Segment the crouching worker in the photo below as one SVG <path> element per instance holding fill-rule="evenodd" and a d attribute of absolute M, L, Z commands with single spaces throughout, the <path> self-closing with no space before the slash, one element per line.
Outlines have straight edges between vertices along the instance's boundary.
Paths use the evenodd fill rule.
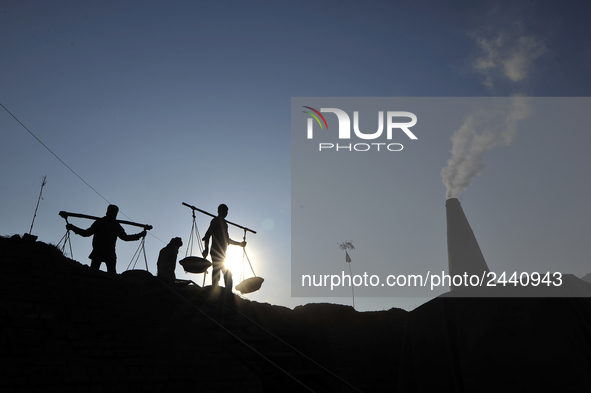
<path fill-rule="evenodd" d="M 159 255 L 157 263 L 157 276 L 162 279 L 167 281 L 171 281 L 176 280 L 175 271 L 177 259 L 178 249 L 183 245 L 181 237 L 176 237 L 171 239 L 168 245 L 161 249 Z"/>
<path fill-rule="evenodd" d="M 99 270 L 101 263 L 105 262 L 108 273 L 116 273 L 116 240 L 119 238 L 125 241 L 134 241 L 146 236 L 146 230 L 136 234 L 128 235 L 120 224 L 116 219 L 119 210 L 116 205 L 109 205 L 105 217 L 99 218 L 87 229 L 81 229 L 71 224 L 67 224 L 66 228 L 81 236 L 86 237 L 93 236 L 92 246 L 93 250 L 89 257 L 91 260 L 91 268 Z"/>

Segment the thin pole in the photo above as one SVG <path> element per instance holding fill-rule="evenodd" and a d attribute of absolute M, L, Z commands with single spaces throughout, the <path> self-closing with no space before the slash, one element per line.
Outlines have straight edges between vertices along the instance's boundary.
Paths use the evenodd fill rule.
<path fill-rule="evenodd" d="M 30 229 L 29 234 L 33 233 L 32 232 L 33 227 L 34 223 L 37 213 L 40 202 L 40 201 L 42 198 L 42 193 L 43 189 L 46 184 L 46 181 L 47 175 L 43 176 L 42 183 L 38 200 L 34 214 L 34 215 Z"/>
<path fill-rule="evenodd" d="M 355 310 L 354 295 L 354 285 L 351 285 L 352 291 L 352 297 L 353 307 Z M 351 268 L 351 264 L 349 261 L 350 276 L 353 277 Z M 351 283 L 353 284 L 353 280 Z"/>

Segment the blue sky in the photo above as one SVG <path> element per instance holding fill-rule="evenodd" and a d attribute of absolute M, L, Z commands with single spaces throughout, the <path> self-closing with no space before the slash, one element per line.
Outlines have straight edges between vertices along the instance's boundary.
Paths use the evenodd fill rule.
<path fill-rule="evenodd" d="M 145 245 L 153 274 L 158 251 L 174 236 L 188 237 L 191 226 L 190 210 L 180 204 L 186 202 L 213 213 L 220 202 L 230 206 L 228 219 L 258 231 L 249 237 L 247 250 L 257 274 L 266 279 L 263 288 L 248 298 L 291 307 L 312 301 L 327 301 L 351 304 L 348 298 L 315 299 L 290 297 L 291 206 L 290 105 L 292 97 L 481 97 L 522 94 L 534 97 L 587 97 L 591 90 L 591 30 L 586 19 L 591 9 L 590 2 L 441 2 L 433 1 L 305 2 L 206 2 L 174 1 L 170 2 L 6 1 L 0 7 L 0 102 L 102 196 L 98 195 L 71 172 L 4 111 L 0 112 L 0 158 L 3 170 L 0 176 L 0 235 L 28 232 L 44 174 L 48 178 L 33 231 L 43 241 L 57 243 L 65 232 L 64 222 L 57 213 L 62 210 L 103 216 L 108 201 L 119 206 L 125 218 L 155 226 Z M 588 260 L 590 213 L 584 202 L 589 200 L 589 188 L 582 171 L 590 166 L 582 146 L 589 146 L 589 137 L 578 129 L 571 134 L 546 136 L 543 143 L 534 135 L 516 135 L 514 143 L 486 155 L 486 170 L 463 195 L 462 203 L 489 262 L 491 250 L 502 249 L 521 255 L 528 251 L 500 236 L 506 223 L 495 209 L 482 208 L 499 199 L 510 212 L 532 210 L 522 217 L 508 216 L 525 236 L 549 223 L 539 217 L 560 221 L 565 240 L 552 248 L 560 256 L 562 247 L 576 247 L 579 258 Z M 452 145 L 448 138 L 437 137 L 447 143 L 433 144 L 433 153 L 425 157 L 437 175 L 445 165 Z M 395 298 L 356 300 L 358 310 L 410 307 Z M 437 195 L 441 212 L 432 220 L 443 228 L 445 186 L 434 176 L 428 194 Z M 125 269 L 138 244 L 118 242 L 118 272 Z M 88 264 L 90 239 L 73 237 L 74 258 Z M 534 240 L 544 244 L 557 239 L 542 231 Z M 544 214 L 532 204 L 530 194 L 541 197 Z M 201 276 L 185 275 L 179 267 L 177 276 L 201 282 Z M 209 218 L 198 217 L 199 229 L 205 231 Z M 435 230 L 438 244 L 445 243 L 445 234 Z M 231 229 L 231 237 L 240 239 L 243 233 Z M 532 172 L 515 172 L 515 167 L 530 168 Z M 535 149 L 549 144 L 552 153 Z M 73 223 L 83 227 L 91 223 L 82 220 Z M 556 206 L 573 206 L 565 212 Z M 426 203 L 421 195 L 416 203 Z"/>

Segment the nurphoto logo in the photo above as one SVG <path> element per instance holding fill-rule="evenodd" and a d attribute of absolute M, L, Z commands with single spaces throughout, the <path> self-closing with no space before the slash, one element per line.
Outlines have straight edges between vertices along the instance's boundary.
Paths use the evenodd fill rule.
<path fill-rule="evenodd" d="M 321 130 L 328 129 L 328 124 L 325 117 L 322 113 L 332 113 L 337 116 L 338 124 L 338 140 L 344 140 L 351 139 L 351 123 L 349 115 L 343 110 L 336 108 L 321 108 L 320 111 L 308 106 L 302 106 L 310 111 L 302 111 L 311 116 L 307 120 L 307 139 L 314 139 L 314 119 Z M 411 112 L 401 111 L 387 111 L 385 116 L 386 120 L 386 140 L 391 141 L 395 130 L 402 130 L 406 136 L 412 140 L 418 139 L 410 129 L 417 123 L 417 116 Z M 372 142 L 368 143 L 342 144 L 336 143 L 319 143 L 319 151 L 327 150 L 360 151 L 368 151 L 372 150 L 381 151 L 401 151 L 404 146 L 400 143 Z M 359 128 L 359 111 L 353 111 L 353 130 L 356 137 L 365 140 L 376 140 L 382 136 L 384 129 L 384 111 L 378 111 L 378 127 L 377 131 L 370 133 L 361 132 Z M 407 121 L 400 122 L 400 119 L 406 119 Z"/>

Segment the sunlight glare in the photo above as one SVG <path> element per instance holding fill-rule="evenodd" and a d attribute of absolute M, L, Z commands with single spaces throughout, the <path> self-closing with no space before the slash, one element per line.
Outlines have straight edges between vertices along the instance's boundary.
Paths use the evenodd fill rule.
<path fill-rule="evenodd" d="M 225 266 L 229 268 L 232 272 L 234 284 L 236 285 L 240 283 L 241 279 L 241 275 L 243 271 L 243 248 L 236 246 L 228 246 L 226 254 Z M 249 264 L 245 259 L 244 263 Z"/>

